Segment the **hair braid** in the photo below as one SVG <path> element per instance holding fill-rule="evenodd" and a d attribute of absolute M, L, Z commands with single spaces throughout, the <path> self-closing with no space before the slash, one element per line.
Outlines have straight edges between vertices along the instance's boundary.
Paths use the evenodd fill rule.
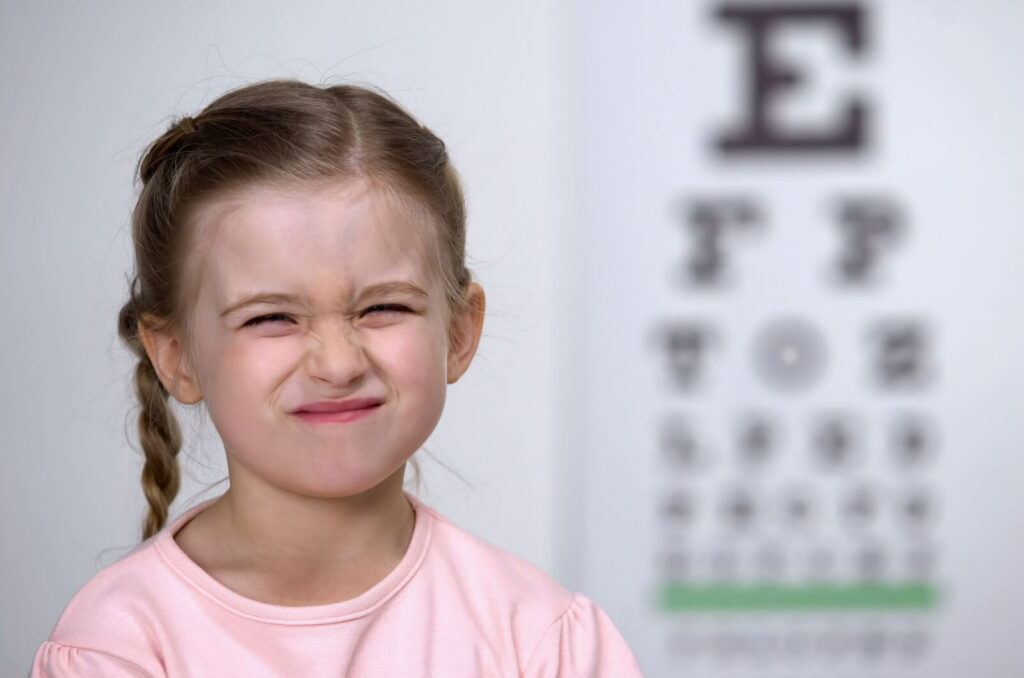
<path fill-rule="evenodd" d="M 138 420 L 139 441 L 145 457 L 141 478 L 143 491 L 149 505 L 149 511 L 143 523 L 142 539 L 147 539 L 161 529 L 166 522 L 169 508 L 180 487 L 180 471 L 177 456 L 182 446 L 182 437 L 179 425 L 170 406 L 168 392 L 160 381 L 139 336 L 135 298 L 131 297 L 119 314 L 119 334 L 138 358 L 135 374 L 135 389 L 140 405 Z"/>

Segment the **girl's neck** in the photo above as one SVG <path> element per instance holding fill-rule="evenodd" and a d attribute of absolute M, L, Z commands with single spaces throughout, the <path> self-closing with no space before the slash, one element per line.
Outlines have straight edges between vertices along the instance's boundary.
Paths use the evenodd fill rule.
<path fill-rule="evenodd" d="M 249 598 L 278 605 L 320 605 L 353 598 L 372 587 L 394 569 L 404 555 L 411 540 L 415 519 L 414 511 L 402 490 L 402 469 L 373 489 L 353 497 L 326 499 L 298 496 L 258 485 L 238 483 L 181 529 L 174 537 L 186 554 L 223 585 Z"/>

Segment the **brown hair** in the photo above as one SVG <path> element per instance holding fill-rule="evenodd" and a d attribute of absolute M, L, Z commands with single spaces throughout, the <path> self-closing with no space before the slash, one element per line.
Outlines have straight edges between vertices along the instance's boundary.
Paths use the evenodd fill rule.
<path fill-rule="evenodd" d="M 119 313 L 118 334 L 139 360 L 135 372 L 135 390 L 141 406 L 138 418 L 139 439 L 145 458 L 141 481 L 149 507 L 142 534 L 146 540 L 166 523 L 169 507 L 179 490 L 180 476 L 177 455 L 183 443 L 180 428 L 170 407 L 168 390 L 162 385 L 140 339 L 139 324 L 144 315 L 156 318 L 165 327 L 188 328 L 189 291 L 184 288 L 181 272 L 190 247 L 189 216 L 202 202 L 224 192 L 257 182 L 291 183 L 333 178 L 367 178 L 390 198 L 410 201 L 433 217 L 439 234 L 436 254 L 450 313 L 456 313 L 464 302 L 464 291 L 472 276 L 465 264 L 465 206 L 461 185 L 441 140 L 383 94 L 355 86 L 314 86 L 297 81 L 277 80 L 246 86 L 223 95 L 194 117 L 182 117 L 146 149 L 137 168 L 142 187 L 131 220 L 135 262 L 128 299 Z"/>

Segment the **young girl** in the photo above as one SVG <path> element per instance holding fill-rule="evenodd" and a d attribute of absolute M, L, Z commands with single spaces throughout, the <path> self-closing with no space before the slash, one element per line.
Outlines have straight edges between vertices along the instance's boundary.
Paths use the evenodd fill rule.
<path fill-rule="evenodd" d="M 30 676 L 194 676 L 239 677 L 438 676 L 639 676 L 641 670 L 604 611 L 582 595 L 569 593 L 534 567 L 464 532 L 402 490 L 405 464 L 429 436 L 441 416 L 447 387 L 465 372 L 478 348 L 486 297 L 464 264 L 465 210 L 460 185 L 442 142 L 389 99 L 356 86 L 317 87 L 293 81 L 272 81 L 245 87 L 222 96 L 194 118 L 184 117 L 149 147 L 138 168 L 143 187 L 131 220 L 137 270 L 119 318 L 119 334 L 139 359 L 134 381 L 141 406 L 139 433 L 146 459 L 141 481 L 150 508 L 139 547 L 95 576 L 75 595 L 35 659 Z M 179 485 L 180 432 L 168 403 L 169 396 L 187 405 L 203 401 L 225 446 L 230 489 L 164 524 Z"/>

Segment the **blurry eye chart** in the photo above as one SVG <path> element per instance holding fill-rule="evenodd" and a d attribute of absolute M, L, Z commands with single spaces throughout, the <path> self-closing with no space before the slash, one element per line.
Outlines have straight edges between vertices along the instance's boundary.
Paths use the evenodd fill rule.
<path fill-rule="evenodd" d="M 580 4 L 574 20 L 575 145 L 574 288 L 586 318 L 572 339 L 575 453 L 572 474 L 580 485 L 575 567 L 584 590 L 597 592 L 651 676 L 999 677 L 1024 676 L 1024 153 L 1024 3 L 1007 1 L 757 2 L 694 1 Z"/>

